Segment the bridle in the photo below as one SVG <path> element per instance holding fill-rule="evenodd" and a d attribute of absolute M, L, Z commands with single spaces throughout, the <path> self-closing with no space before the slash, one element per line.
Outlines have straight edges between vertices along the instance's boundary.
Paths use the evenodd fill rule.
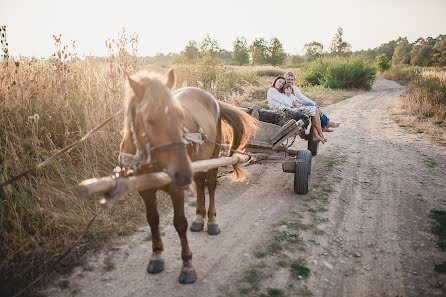
<path fill-rule="evenodd" d="M 138 110 L 141 104 L 141 103 L 135 108 L 128 108 L 128 117 L 130 121 L 130 130 L 133 142 L 136 148 L 136 153 L 132 154 L 121 152 L 120 155 L 120 167 L 126 167 L 130 169 L 135 173 L 143 166 L 153 167 L 152 156 L 152 152 L 163 152 L 186 149 L 188 142 L 183 138 L 178 142 L 173 142 L 156 146 L 152 146 L 143 124 L 141 117 L 138 116 Z M 139 129 L 144 143 L 141 142 L 137 135 Z M 188 132 L 186 128 L 183 126 L 184 133 Z M 137 118 L 137 121 L 135 125 L 135 118 Z"/>

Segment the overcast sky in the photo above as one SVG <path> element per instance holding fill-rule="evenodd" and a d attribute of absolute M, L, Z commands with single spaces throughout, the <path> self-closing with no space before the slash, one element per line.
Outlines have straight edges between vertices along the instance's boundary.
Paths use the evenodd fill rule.
<path fill-rule="evenodd" d="M 401 36 L 407 36 L 411 43 L 419 37 L 436 37 L 440 34 L 446 34 L 446 0 L 331 0 L 327 1 L 315 0 L 269 0 L 230 0 L 224 1 L 202 0 L 166 0 L 162 1 L 106 0 L 76 0 L 72 1 L 56 0 L 0 0 L 0 25 L 6 25 L 10 54 L 17 55 L 47 57 L 54 52 L 52 35 L 62 33 L 64 43 L 77 39 L 79 54 L 105 55 L 105 40 L 109 37 L 114 37 L 125 26 L 127 33 L 139 33 L 139 52 L 140 56 L 151 56 L 159 53 L 180 52 L 189 40 L 200 41 L 208 32 L 212 38 L 217 39 L 221 48 L 232 50 L 232 43 L 237 36 L 245 36 L 250 44 L 255 37 L 273 38 L 277 37 L 281 40 L 287 53 L 294 54 L 303 54 L 303 44 L 313 41 L 321 42 L 327 48 L 338 27 L 344 28 L 344 39 L 352 45 L 353 50 L 373 48 Z"/>

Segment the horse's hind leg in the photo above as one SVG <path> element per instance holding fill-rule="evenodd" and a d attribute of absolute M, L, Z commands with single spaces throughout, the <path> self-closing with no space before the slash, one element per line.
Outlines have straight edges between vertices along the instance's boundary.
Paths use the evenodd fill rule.
<path fill-rule="evenodd" d="M 172 202 L 174 210 L 174 225 L 179 235 L 181 243 L 182 250 L 181 254 L 183 262 L 183 264 L 179 278 L 179 282 L 184 283 L 193 283 L 196 279 L 196 275 L 195 270 L 192 265 L 192 253 L 189 247 L 187 237 L 187 227 L 188 223 L 184 211 L 184 191 L 177 188 L 173 186 L 170 186 L 168 191 L 172 198 Z"/>
<path fill-rule="evenodd" d="M 206 217 L 205 198 L 205 173 L 201 172 L 194 174 L 194 180 L 196 184 L 197 190 L 197 204 L 196 215 L 193 220 L 191 225 L 190 228 L 191 231 L 196 232 L 203 230 L 204 224 L 204 218 Z"/>
<path fill-rule="evenodd" d="M 208 220 L 208 234 L 213 235 L 217 235 L 221 232 L 220 231 L 219 227 L 216 221 L 215 195 L 215 193 L 217 182 L 217 178 L 218 168 L 213 169 L 209 170 L 208 175 L 208 183 L 209 197 Z"/>
<path fill-rule="evenodd" d="M 147 219 L 151 229 L 152 239 L 152 250 L 153 252 L 149 263 L 147 269 L 148 273 L 157 273 L 161 272 L 164 268 L 164 261 L 161 254 L 164 249 L 161 238 L 159 228 L 159 216 L 157 208 L 156 194 L 156 190 L 148 190 L 139 192 L 143 199 L 146 207 L 146 211 Z"/>

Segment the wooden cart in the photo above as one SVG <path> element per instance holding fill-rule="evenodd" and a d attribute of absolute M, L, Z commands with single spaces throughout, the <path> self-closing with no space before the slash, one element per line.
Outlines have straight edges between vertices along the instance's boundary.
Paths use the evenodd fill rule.
<path fill-rule="evenodd" d="M 283 172 L 294 173 L 294 191 L 298 194 L 308 194 L 310 187 L 311 162 L 312 154 L 311 150 L 291 150 L 285 142 L 288 142 L 290 138 L 299 135 L 303 138 L 311 137 L 311 131 L 308 137 L 305 133 L 305 124 L 302 119 L 298 121 L 291 120 L 282 127 L 281 126 L 265 122 L 261 122 L 255 138 L 250 139 L 246 151 L 253 155 L 253 163 L 282 163 Z M 252 116 L 256 117 L 256 112 L 254 111 Z M 316 153 L 317 151 L 317 143 L 316 145 Z"/>

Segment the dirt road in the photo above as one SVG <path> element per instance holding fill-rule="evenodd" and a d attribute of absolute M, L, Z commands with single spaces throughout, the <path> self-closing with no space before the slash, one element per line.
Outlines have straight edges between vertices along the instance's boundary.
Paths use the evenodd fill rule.
<path fill-rule="evenodd" d="M 313 158 L 312 171 L 312 190 L 308 195 L 298 196 L 293 193 L 293 176 L 282 172 L 280 165 L 274 166 L 255 165 L 250 167 L 251 181 L 248 185 L 221 180 L 217 192 L 217 217 L 222 233 L 217 236 L 209 236 L 206 232 L 188 233 L 198 280 L 192 285 L 180 285 L 177 280 L 181 267 L 179 239 L 172 224 L 171 213 L 163 217 L 161 225 L 163 232 L 165 270 L 158 275 L 150 275 L 145 271 L 151 252 L 151 242 L 147 240 L 148 226 L 143 227 L 134 235 L 127 237 L 91 259 L 88 265 L 78 268 L 69 276 L 63 276 L 56 283 L 67 285 L 48 287 L 43 293 L 53 296 L 211 296 L 282 296 L 345 296 L 446 296 L 446 277 L 433 271 L 434 265 L 446 261 L 446 254 L 436 247 L 428 215 L 431 208 L 446 208 L 446 148 L 438 146 L 427 139 L 396 124 L 389 113 L 390 104 L 404 91 L 402 87 L 391 81 L 378 79 L 372 90 L 325 108 L 324 112 L 332 118 L 342 123 L 335 133 L 327 134 L 328 144 L 319 147 L 319 155 Z M 186 205 L 189 222 L 194 216 L 193 198 Z M 303 141 L 298 141 L 296 148 L 303 148 Z"/>

